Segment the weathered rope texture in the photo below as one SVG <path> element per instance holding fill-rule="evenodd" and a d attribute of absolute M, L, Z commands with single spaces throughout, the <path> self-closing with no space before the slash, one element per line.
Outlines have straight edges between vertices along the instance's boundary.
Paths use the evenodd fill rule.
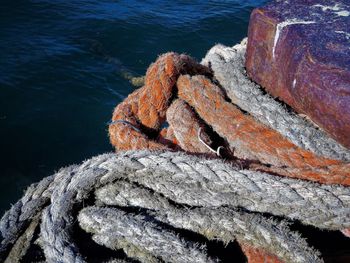
<path fill-rule="evenodd" d="M 298 115 L 289 111 L 246 77 L 244 73 L 243 60 L 245 47 L 244 43 L 234 48 L 214 47 L 202 62 L 213 69 L 214 79 L 206 68 L 186 56 L 170 53 L 163 55 L 150 68 L 147 73 L 145 86 L 133 93 L 115 109 L 109 131 L 111 143 L 119 150 L 134 149 L 182 149 L 189 152 L 215 154 L 220 155 L 219 146 L 224 150 L 222 155 L 230 159 L 234 159 L 253 170 L 263 171 L 281 175 L 331 184 L 350 185 L 350 150 L 344 148 L 325 133 Z M 170 124 L 168 130 L 159 130 L 166 121 Z M 202 133 L 202 137 L 197 134 Z"/>
<path fill-rule="evenodd" d="M 166 77 L 165 71 L 171 76 L 171 80 L 166 82 L 164 90 L 152 89 L 153 82 L 146 83 L 142 90 L 147 90 L 148 94 L 147 100 L 139 100 L 135 105 L 133 96 L 139 97 L 137 90 L 114 110 L 113 120 L 118 121 L 122 118 L 121 114 L 127 112 L 129 117 L 134 119 L 134 125 L 122 128 L 129 130 L 127 140 L 114 130 L 121 129 L 113 124 L 109 128 L 111 142 L 118 149 L 160 149 L 169 148 L 196 153 L 214 154 L 234 161 L 236 165 L 255 171 L 260 171 L 282 176 L 293 177 L 330 184 L 350 185 L 350 150 L 346 149 L 313 124 L 289 110 L 283 105 L 264 92 L 261 87 L 255 84 L 247 78 L 244 68 L 245 40 L 241 44 L 231 48 L 218 45 L 211 49 L 202 63 L 212 70 L 213 76 L 200 67 L 195 65 L 196 72 L 177 71 L 172 72 L 168 69 L 174 69 L 173 64 L 178 64 L 182 57 L 173 53 L 163 55 L 148 71 L 146 78 L 152 79 L 154 75 L 149 72 L 158 72 L 158 76 Z M 150 132 L 148 122 L 155 116 L 153 104 L 161 104 L 160 116 L 166 111 L 166 118 L 155 118 L 157 121 Z M 250 259 L 255 250 L 241 243 L 243 249 Z M 262 251 L 256 251 L 261 254 L 261 261 L 269 260 L 280 262 L 272 257 L 264 256 Z M 197 63 L 187 58 L 180 64 L 184 65 L 188 63 L 193 66 Z M 173 77 L 178 77 L 176 84 L 171 89 L 167 85 L 173 83 Z M 122 105 L 132 105 L 131 110 L 125 111 Z M 166 122 L 170 124 L 168 128 L 159 129 Z M 138 128 L 138 135 L 133 137 L 134 128 Z M 137 138 L 141 135 L 144 141 L 140 142 Z M 191 186 L 187 186 L 186 190 L 192 190 Z"/>
<path fill-rule="evenodd" d="M 154 169 L 161 167 L 161 171 L 150 173 L 139 176 L 140 170 L 136 176 L 130 174 L 128 178 L 153 190 L 179 203 L 194 206 L 216 207 L 228 205 L 234 207 L 243 207 L 249 210 L 279 215 L 298 220 L 304 223 L 321 228 L 336 230 L 346 228 L 350 226 L 349 208 L 347 199 L 350 192 L 349 188 L 337 185 L 321 185 L 304 181 L 270 175 L 265 173 L 255 172 L 248 170 L 232 169 L 232 166 L 214 159 L 208 160 L 204 163 L 196 157 L 189 158 L 179 154 L 168 153 L 171 157 L 167 157 L 167 153 L 137 158 L 140 163 Z M 144 152 L 133 154 L 141 157 Z"/>
<path fill-rule="evenodd" d="M 93 239 L 98 243 L 114 249 L 123 248 L 129 256 L 147 262 L 162 262 L 156 258 L 160 258 L 164 261 L 171 259 L 181 262 L 216 262 L 208 257 L 203 247 L 197 247 L 193 244 L 185 241 L 178 237 L 175 232 L 166 230 L 160 225 L 154 222 L 150 222 L 146 216 L 128 214 L 118 209 L 91 207 L 81 211 L 79 217 L 79 221 L 83 229 L 94 234 Z"/>
<path fill-rule="evenodd" d="M 151 83 L 146 84 L 142 89 L 149 91 L 148 98 L 158 98 L 138 102 L 136 109 L 142 104 L 142 110 L 127 113 L 133 117 L 146 143 L 135 143 L 134 137 L 127 137 L 133 142 L 120 147 L 118 134 L 113 132 L 114 125 L 110 125 L 110 132 L 111 142 L 119 149 L 161 149 L 165 147 L 197 153 L 215 154 L 225 158 L 234 159 L 236 164 L 254 171 L 263 171 L 284 176 L 301 178 L 326 183 L 333 183 L 350 184 L 349 175 L 350 165 L 346 163 L 349 159 L 349 150 L 345 149 L 321 131 L 296 114 L 288 111 L 282 105 L 267 94 L 262 93 L 261 89 L 247 78 L 244 71 L 243 60 L 245 44 L 241 44 L 238 52 L 226 52 L 223 57 L 221 49 L 211 49 L 203 63 L 213 70 L 215 79 L 211 78 L 210 74 L 200 75 L 189 72 L 191 76 L 182 76 L 175 70 L 170 76 L 178 76 L 177 85 L 171 89 L 167 87 L 162 91 L 151 89 Z M 161 114 L 166 110 L 166 117 L 169 127 L 160 131 L 154 125 L 152 132 L 142 128 L 154 114 L 148 110 L 160 101 L 170 108 L 162 107 Z M 171 53 L 161 57 L 150 69 L 161 76 L 165 76 L 166 68 L 172 68 L 173 59 L 176 65 L 181 58 Z M 239 94 L 241 89 L 246 97 L 245 103 L 249 106 L 243 108 L 231 95 L 234 90 Z M 113 120 L 118 120 L 123 113 L 123 109 L 118 106 L 113 114 Z M 134 105 L 131 99 L 127 98 L 121 105 Z M 216 86 L 218 80 L 224 90 Z M 228 102 L 226 96 L 228 96 L 235 105 Z M 153 78 L 149 70 L 146 77 Z M 254 109 L 250 111 L 249 104 L 253 105 Z M 264 115 L 261 122 L 259 114 Z M 164 123 L 164 119 L 156 119 Z M 271 122 L 265 122 L 265 117 Z M 167 92 L 172 91 L 171 97 Z M 254 118 L 246 115 L 250 113 Z M 133 127 L 129 126 L 131 133 Z M 180 99 L 175 99 L 177 94 Z M 196 64 L 192 60 L 190 64 Z M 167 83 L 172 83 L 173 79 Z M 273 261 L 279 261 L 269 258 Z"/>
<path fill-rule="evenodd" d="M 173 205 L 165 198 L 158 194 L 157 195 L 145 188 L 141 188 L 127 182 L 120 182 L 102 188 L 97 191 L 97 198 L 105 204 L 123 206 L 133 206 L 146 208 L 157 212 L 152 213 L 160 220 L 178 228 L 185 228 L 192 231 L 200 233 L 210 239 L 219 239 L 227 243 L 235 239 L 243 243 L 251 243 L 251 240 L 260 241 L 259 244 L 253 244 L 266 249 L 264 250 L 277 252 L 280 258 L 288 258 L 291 262 L 294 258 L 298 257 L 297 261 L 307 261 L 305 254 L 306 243 L 298 236 L 290 232 L 287 226 L 282 223 L 277 223 L 271 220 L 267 220 L 258 214 L 250 214 L 240 211 L 220 207 L 216 208 L 198 208 L 187 210 L 184 214 L 183 210 Z M 308 257 L 317 261 L 316 255 L 314 251 L 308 250 Z M 289 240 L 283 244 L 277 240 Z M 287 233 L 290 235 L 288 239 L 284 238 Z"/>
<path fill-rule="evenodd" d="M 141 151 L 102 155 L 89 160 L 80 166 L 64 169 L 57 173 L 51 183 L 44 181 L 30 188 L 25 196 L 32 199 L 44 189 L 50 200 L 40 211 L 36 210 L 27 222 L 36 222 L 37 216 L 41 215 L 39 242 L 43 249 L 47 262 L 86 262 L 73 238 L 76 221 L 74 214 L 84 207 L 84 202 L 93 196 L 97 199 L 95 206 L 81 210 L 78 220 L 82 228 L 93 234 L 94 241 L 112 249 L 122 248 L 128 256 L 147 262 L 155 262 L 160 259 L 175 262 L 210 262 L 216 260 L 206 254 L 205 248 L 189 241 L 178 238 L 174 231 L 178 229 L 186 229 L 200 234 L 209 239 L 217 239 L 227 243 L 235 239 L 275 254 L 285 262 L 320 262 L 317 252 L 307 246 L 306 242 L 297 234 L 291 232 L 285 222 L 268 218 L 256 212 L 267 212 L 290 218 L 300 218 L 304 223 L 327 229 L 341 229 L 349 226 L 350 189 L 342 186 L 321 185 L 309 182 L 273 176 L 268 174 L 244 170 L 219 160 L 209 159 L 173 152 L 157 152 Z M 3 237 L 8 233 L 19 238 L 28 228 L 23 225 L 18 226 L 8 218 L 21 218 L 31 205 L 27 202 L 23 205 L 22 210 L 16 209 L 18 203 L 3 217 L 1 230 Z M 164 253 L 154 248 L 168 242 L 172 250 Z M 13 248 L 1 251 L 1 259 L 5 260 L 9 255 L 13 256 Z M 21 239 L 17 238 L 11 242 L 14 248 Z M 241 210 L 242 204 L 250 204 L 249 209 Z M 270 186 L 274 189 L 272 194 L 268 193 L 273 189 L 263 189 Z M 167 225 L 172 226 L 173 230 L 163 227 Z M 153 186 L 148 182 L 153 178 Z M 130 207 L 131 211 L 123 210 Z M 188 192 L 187 187 L 192 187 Z"/>
<path fill-rule="evenodd" d="M 151 140 L 144 134 L 133 128 L 134 126 L 139 130 L 144 129 L 147 134 L 151 134 L 160 128 L 165 119 L 166 111 L 172 99 L 174 89 L 178 76 L 183 73 L 192 74 L 203 74 L 207 75 L 211 73 L 208 68 L 197 63 L 193 59 L 188 56 L 174 53 L 169 53 L 162 56 L 153 64 L 148 69 L 145 80 L 145 86 L 131 94 L 125 101 L 117 106 L 113 115 L 112 121 L 116 121 L 120 120 L 127 121 L 129 125 L 124 123 L 116 122 L 109 126 L 109 133 L 114 135 L 110 137 L 112 144 L 120 149 L 127 150 L 131 148 L 136 149 L 154 149 L 167 148 L 156 140 Z"/>

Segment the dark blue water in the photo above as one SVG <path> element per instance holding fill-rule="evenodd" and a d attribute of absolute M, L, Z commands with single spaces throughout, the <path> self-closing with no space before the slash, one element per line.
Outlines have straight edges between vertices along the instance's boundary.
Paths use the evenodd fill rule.
<path fill-rule="evenodd" d="M 203 57 L 208 49 L 216 43 L 233 45 L 246 36 L 249 16 L 253 8 L 266 2 L 262 0 L 180 1 L 90 0 L 1 0 L 0 11 L 0 180 L 0 213 L 5 210 L 21 196 L 26 186 L 52 173 L 61 167 L 80 162 L 94 155 L 112 150 L 107 137 L 106 124 L 109 120 L 114 106 L 135 88 L 122 76 L 126 71 L 136 76 L 144 74 L 148 66 L 158 55 L 167 51 L 185 52 L 199 59 Z"/>

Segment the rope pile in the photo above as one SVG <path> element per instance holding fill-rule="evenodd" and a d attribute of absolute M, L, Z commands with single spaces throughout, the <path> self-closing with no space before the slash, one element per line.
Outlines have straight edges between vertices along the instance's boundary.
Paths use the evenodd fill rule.
<path fill-rule="evenodd" d="M 350 151 L 331 138 L 303 116 L 297 114 L 267 94 L 257 85 L 247 78 L 244 68 L 246 40 L 232 48 L 218 45 L 212 48 L 200 65 L 187 56 L 170 53 L 163 55 L 148 69 L 145 86 L 131 94 L 124 102 L 116 107 L 109 130 L 111 143 L 119 150 L 132 149 L 172 149 L 195 153 L 215 154 L 230 160 L 242 167 L 255 171 L 262 171 L 278 175 L 310 180 L 322 183 L 350 185 Z M 169 127 L 160 129 L 165 122 Z M 188 64 L 192 71 L 185 70 Z M 209 73 L 202 65 L 206 66 L 210 69 Z M 249 250 L 245 249 L 246 254 L 250 255 Z"/>
<path fill-rule="evenodd" d="M 91 234 L 94 241 L 113 250 L 122 249 L 128 257 L 145 262 L 210 262 L 218 260 L 209 256 L 204 246 L 198 246 L 195 242 L 181 238 L 175 230 L 184 229 L 198 233 L 210 240 L 220 240 L 226 244 L 234 240 L 261 249 L 277 256 L 284 262 L 322 262 L 317 252 L 308 246 L 305 240 L 290 230 L 286 221 L 271 218 L 268 214 L 299 220 L 303 223 L 326 229 L 341 229 L 350 227 L 350 188 L 338 185 L 324 185 L 241 169 L 223 161 L 173 152 L 132 151 L 118 154 L 107 154 L 95 157 L 78 166 L 72 166 L 61 170 L 55 175 L 47 178 L 28 189 L 23 198 L 10 209 L 1 220 L 1 232 L 4 238 L 1 244 L 1 262 L 17 262 L 33 244 L 40 244 L 47 262 L 88 262 L 75 242 L 75 225 L 79 223 L 80 227 Z M 40 231 L 40 235 L 33 235 L 35 231 Z"/>
<path fill-rule="evenodd" d="M 227 245 L 237 241 L 250 262 L 323 262 L 321 255 L 296 232 L 290 229 L 290 221 L 296 220 L 303 224 L 326 230 L 342 230 L 350 228 L 350 152 L 304 118 L 294 113 L 267 94 L 245 76 L 244 67 L 245 43 L 232 47 L 214 46 L 200 65 L 188 56 L 171 53 L 163 55 L 148 69 L 143 87 L 135 91 L 115 109 L 109 129 L 111 143 L 116 147 L 117 153 L 97 156 L 79 165 L 67 167 L 29 187 L 23 197 L 5 213 L 0 223 L 2 238 L 0 249 L 0 262 L 17 262 L 21 261 L 40 262 L 144 262 L 221 262 L 222 258 L 210 250 L 209 242 L 220 242 Z"/>

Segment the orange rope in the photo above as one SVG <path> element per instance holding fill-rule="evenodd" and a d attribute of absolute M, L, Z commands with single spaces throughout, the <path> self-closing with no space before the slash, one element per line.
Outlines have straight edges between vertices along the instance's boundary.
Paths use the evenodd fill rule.
<path fill-rule="evenodd" d="M 242 251 L 243 251 L 246 256 L 249 263 L 282 263 L 282 261 L 278 258 L 275 256 L 265 252 L 264 250 L 256 248 L 254 248 L 250 246 L 241 244 Z"/>
<path fill-rule="evenodd" d="M 158 142 L 155 133 L 158 132 L 162 124 L 165 120 L 166 111 L 172 99 L 176 82 L 179 75 L 183 73 L 202 74 L 210 74 L 209 69 L 195 62 L 191 57 L 174 53 L 168 53 L 163 55 L 153 64 L 149 68 L 146 75 L 145 86 L 137 90 L 127 97 L 127 99 L 116 107 L 113 114 L 112 121 L 123 120 L 131 124 L 131 126 L 122 123 L 114 122 L 109 127 L 109 131 L 111 143 L 118 149 L 122 150 L 133 149 L 162 149 L 170 147 Z M 134 127 L 144 132 L 139 132 L 132 127 Z"/>
<path fill-rule="evenodd" d="M 257 160 L 264 164 L 271 165 L 271 168 L 261 170 L 275 172 L 285 176 L 293 177 L 325 183 L 350 185 L 350 163 L 346 163 L 317 156 L 311 152 L 300 148 L 292 143 L 274 130 L 258 122 L 252 117 L 244 113 L 237 107 L 226 100 L 223 91 L 209 79 L 203 76 L 195 76 L 191 77 L 186 75 L 179 77 L 177 84 L 178 90 L 178 96 L 190 104 L 204 121 L 213 127 L 216 132 L 228 141 L 233 148 L 236 156 L 245 159 Z"/>

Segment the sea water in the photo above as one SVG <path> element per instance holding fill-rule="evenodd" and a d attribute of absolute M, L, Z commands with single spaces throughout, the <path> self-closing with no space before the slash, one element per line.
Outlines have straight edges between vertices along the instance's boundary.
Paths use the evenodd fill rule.
<path fill-rule="evenodd" d="M 254 7 L 265 4 L 264 0 L 226 0 L 208 1 L 200 0 L 186 1 L 174 0 L 170 1 L 104 0 L 1 0 L 0 9 L 0 208 L 1 214 L 22 195 L 26 187 L 44 177 L 52 174 L 61 167 L 80 162 L 96 154 L 113 151 L 107 136 L 107 123 L 111 117 L 113 108 L 135 89 L 124 75 L 142 76 L 151 62 L 164 52 L 171 51 L 186 53 L 200 60 L 215 43 L 234 45 L 246 36 L 250 13 Z"/>

